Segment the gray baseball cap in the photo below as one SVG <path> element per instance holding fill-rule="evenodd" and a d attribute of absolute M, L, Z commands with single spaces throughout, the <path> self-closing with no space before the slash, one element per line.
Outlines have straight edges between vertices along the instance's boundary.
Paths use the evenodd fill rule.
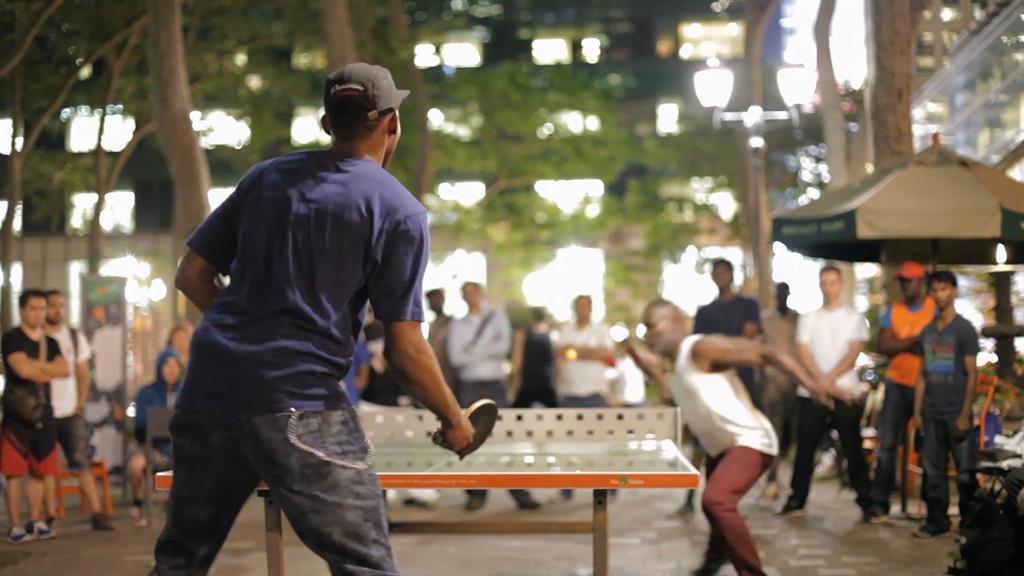
<path fill-rule="evenodd" d="M 324 105 L 327 115 L 334 120 L 353 124 L 376 120 L 382 111 L 397 110 L 402 101 L 409 95 L 410 91 L 397 89 L 389 70 L 381 66 L 364 63 L 353 63 L 340 68 L 327 76 L 324 88 Z"/>

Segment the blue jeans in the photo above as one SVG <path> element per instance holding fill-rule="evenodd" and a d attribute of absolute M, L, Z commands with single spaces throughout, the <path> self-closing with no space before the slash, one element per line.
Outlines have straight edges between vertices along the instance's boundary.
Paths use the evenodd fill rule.
<path fill-rule="evenodd" d="M 968 516 L 970 511 L 968 504 L 978 488 L 977 478 L 972 469 L 975 465 L 977 438 L 976 432 L 972 429 L 962 438 L 955 434 L 955 418 L 945 419 L 925 417 L 923 425 L 924 431 L 924 444 L 921 454 L 925 473 L 924 485 L 927 507 L 927 521 L 938 527 L 948 527 L 950 523 L 948 512 L 950 498 L 947 462 L 949 454 L 953 456 L 956 472 L 955 479 L 959 495 L 959 509 L 962 521 Z"/>
<path fill-rule="evenodd" d="M 888 514 L 890 506 L 890 496 L 893 490 L 899 464 L 897 452 L 905 437 L 908 424 L 913 415 L 914 389 L 888 380 L 885 385 L 885 395 L 878 425 L 879 448 L 876 459 L 876 467 L 872 493 L 872 500 Z"/>
<path fill-rule="evenodd" d="M 382 490 L 373 468 L 359 469 L 344 466 L 328 459 L 360 463 L 367 457 L 368 445 L 351 406 L 337 411 L 256 415 L 228 415 L 200 412 L 176 412 L 171 424 L 175 456 L 175 474 L 167 522 L 157 542 L 155 574 L 162 576 L 206 575 L 239 512 L 261 480 L 265 482 L 302 542 L 327 562 L 332 575 L 373 576 L 398 573 L 388 539 L 388 526 Z"/>

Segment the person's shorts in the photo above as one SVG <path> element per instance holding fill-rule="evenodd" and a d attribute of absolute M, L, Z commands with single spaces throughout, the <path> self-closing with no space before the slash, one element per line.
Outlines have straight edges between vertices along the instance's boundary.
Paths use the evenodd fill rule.
<path fill-rule="evenodd" d="M 10 478 L 20 477 L 29 474 L 35 478 L 58 474 L 58 457 L 56 444 L 45 459 L 37 460 L 10 432 L 4 431 L 0 436 L 0 474 Z"/>
<path fill-rule="evenodd" d="M 169 471 L 173 469 L 173 457 L 159 450 L 154 449 L 152 452 L 152 461 L 148 463 L 154 471 L 159 472 Z M 135 451 L 133 455 L 136 454 L 146 457 L 147 453 L 144 447 L 138 447 Z"/>
<path fill-rule="evenodd" d="M 83 416 L 79 414 L 74 414 L 68 417 L 56 419 L 58 441 L 67 462 L 67 468 L 73 471 L 81 471 L 89 468 L 94 450 L 90 443 L 88 427 Z"/>

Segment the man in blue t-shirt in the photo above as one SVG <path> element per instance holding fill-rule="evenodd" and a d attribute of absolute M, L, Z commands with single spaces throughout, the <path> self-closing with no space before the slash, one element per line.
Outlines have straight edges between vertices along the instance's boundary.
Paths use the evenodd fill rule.
<path fill-rule="evenodd" d="M 919 352 L 924 362 L 915 388 L 914 417 L 918 429 L 923 431 L 924 441 L 921 458 L 924 470 L 924 493 L 927 506 L 927 520 L 913 534 L 920 538 L 931 538 L 949 532 L 951 525 L 948 511 L 950 499 L 948 475 L 948 459 L 951 454 L 955 464 L 961 522 L 968 518 L 971 510 L 969 504 L 979 485 L 974 471 L 976 438 L 973 434 L 973 406 L 976 393 L 977 357 L 979 350 L 978 334 L 973 326 L 956 312 L 954 304 L 957 294 L 957 277 L 950 271 L 938 271 L 931 274 L 929 285 L 939 312 L 938 317 L 924 328 L 919 337 Z"/>
<path fill-rule="evenodd" d="M 470 443 L 474 431 L 444 381 L 435 356 L 422 335 L 422 276 L 430 253 L 426 209 L 385 169 L 401 135 L 398 106 L 409 93 L 397 89 L 387 69 L 357 62 L 326 77 L 322 126 L 332 137 L 331 149 L 297 152 L 263 162 L 249 170 L 230 197 L 187 239 L 188 251 L 177 271 L 176 286 L 206 315 L 193 336 L 190 363 L 171 426 L 175 457 L 175 477 L 167 523 L 156 545 L 156 575 L 207 573 L 241 508 L 259 482 L 264 480 L 302 541 L 327 562 L 333 574 L 397 574 L 389 542 L 382 490 L 372 468 L 372 450 L 339 383 L 349 369 L 368 300 L 384 327 L 388 362 L 413 397 L 440 418 L 445 443 L 460 454 Z M 230 284 L 221 290 L 217 277 L 230 276 Z"/>

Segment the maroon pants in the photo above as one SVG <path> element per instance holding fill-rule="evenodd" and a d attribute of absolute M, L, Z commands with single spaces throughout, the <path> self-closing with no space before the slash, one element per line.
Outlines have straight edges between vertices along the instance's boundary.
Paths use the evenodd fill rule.
<path fill-rule="evenodd" d="M 740 576 L 760 576 L 764 574 L 755 544 L 744 520 L 738 510 L 738 503 L 760 477 L 771 465 L 773 457 L 747 447 L 737 446 L 706 462 L 707 480 L 702 500 L 702 507 L 711 527 L 711 533 L 707 553 L 707 558 L 726 556 L 731 562 Z"/>

